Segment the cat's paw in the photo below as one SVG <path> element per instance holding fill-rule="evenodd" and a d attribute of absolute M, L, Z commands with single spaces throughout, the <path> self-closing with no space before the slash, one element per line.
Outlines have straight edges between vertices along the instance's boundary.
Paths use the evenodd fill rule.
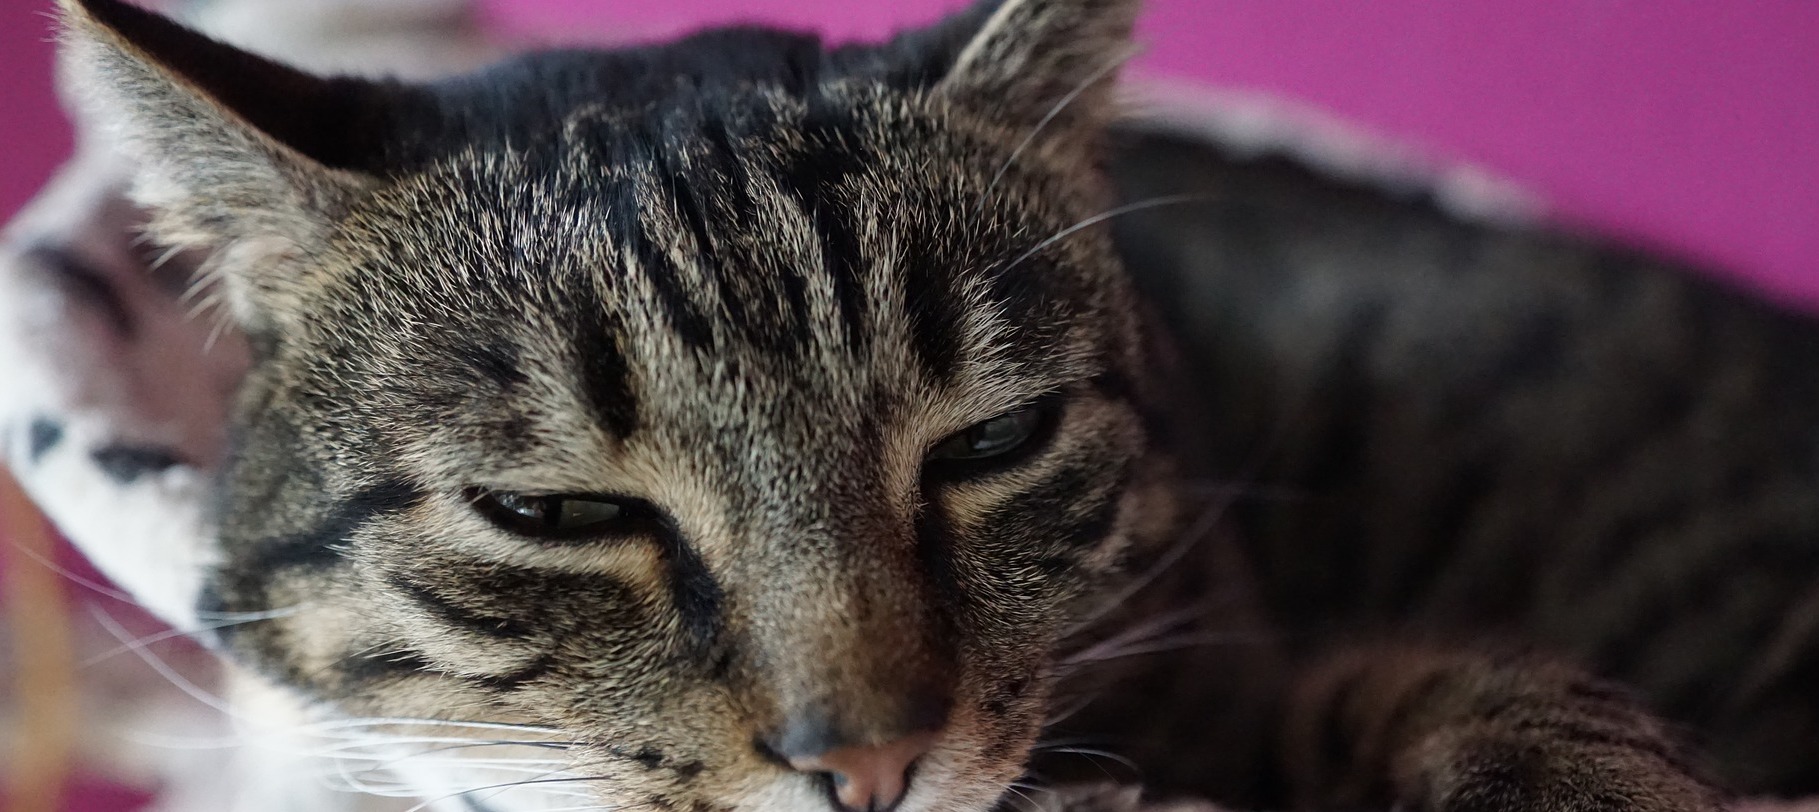
<path fill-rule="evenodd" d="M 1723 795 L 1694 774 L 1673 755 L 1627 742 L 1567 744 L 1484 734 L 1472 742 L 1434 742 L 1429 752 L 1452 756 L 1443 763 L 1428 762 L 1419 772 L 1422 778 L 1403 783 L 1408 806 L 1428 812 L 1720 812 L 1728 806 Z"/>
<path fill-rule="evenodd" d="M 1110 784 L 1087 784 L 1056 787 L 1026 793 L 1020 802 L 1013 802 L 1000 808 L 1005 812 L 1117 812 L 1223 812 L 1220 808 L 1207 802 L 1190 800 L 1154 801 L 1144 799 L 1141 786 Z"/>

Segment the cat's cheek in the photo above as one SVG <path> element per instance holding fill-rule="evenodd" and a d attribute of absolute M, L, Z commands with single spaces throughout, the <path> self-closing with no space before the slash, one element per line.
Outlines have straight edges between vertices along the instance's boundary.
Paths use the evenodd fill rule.
<path fill-rule="evenodd" d="M 991 700 L 976 707 L 971 719 L 960 719 L 948 738 L 919 770 L 920 792 L 935 799 L 926 809 L 983 809 L 995 802 L 1010 786 L 1024 775 L 1027 763 L 1040 734 L 1044 701 L 1033 692 L 1006 708 L 993 707 Z"/>
<path fill-rule="evenodd" d="M 1054 686 L 1047 660 L 1047 648 L 1034 639 L 1019 662 L 1001 662 L 980 671 L 991 677 L 968 685 L 959 707 L 965 708 L 952 719 L 946 746 L 962 747 L 971 765 L 969 775 L 1008 775 L 1006 782 L 1020 776 L 1049 716 L 1049 708 Z"/>

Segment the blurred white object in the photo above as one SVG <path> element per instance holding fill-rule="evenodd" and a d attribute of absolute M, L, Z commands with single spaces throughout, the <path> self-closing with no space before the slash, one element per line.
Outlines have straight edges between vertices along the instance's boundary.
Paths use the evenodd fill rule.
<path fill-rule="evenodd" d="M 138 237 L 144 217 L 124 196 L 130 166 L 97 128 L 78 121 L 78 151 L 0 236 L 0 379 L 0 426 L 9 427 L 0 449 L 33 498 L 67 537 L 141 606 L 184 632 L 206 632 L 224 619 L 197 618 L 194 606 L 203 571 L 213 558 L 213 533 L 207 516 L 213 477 L 225 451 L 227 406 L 249 359 L 244 341 L 221 317 L 181 294 L 196 257 L 162 255 Z M 244 688 L 210 656 L 192 646 L 158 643 L 172 634 L 139 617 L 73 617 L 81 675 L 80 756 L 85 770 L 128 785 L 159 791 L 152 812 L 360 812 L 409 808 L 412 803 L 337 789 L 333 762 L 311 770 L 297 755 L 338 744 L 308 732 L 307 709 L 293 696 Z M 314 71 L 421 78 L 473 68 L 498 53 L 477 26 L 469 0 L 208 0 L 168 9 L 213 36 Z M 109 473 L 92 452 L 107 448 L 167 450 L 173 459 L 126 475 Z M 0 693 L 0 724 L 13 715 L 10 694 Z"/>

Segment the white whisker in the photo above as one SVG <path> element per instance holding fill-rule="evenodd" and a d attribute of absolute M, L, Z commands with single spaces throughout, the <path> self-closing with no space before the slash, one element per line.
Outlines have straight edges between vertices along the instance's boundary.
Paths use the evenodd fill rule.
<path fill-rule="evenodd" d="M 1086 693 L 1076 698 L 1065 707 L 1049 714 L 1041 725 L 1043 730 L 1066 721 L 1092 704 L 1098 695 L 1094 693 Z"/>
<path fill-rule="evenodd" d="M 1084 756 L 1094 759 L 1105 759 L 1116 763 L 1128 769 L 1133 773 L 1140 774 L 1141 770 L 1135 762 L 1123 756 L 1101 749 L 1076 746 L 1060 746 L 1045 748 L 1041 752 L 1069 754 Z M 1101 767 L 1106 773 L 1109 778 L 1118 779 L 1116 775 Z"/>
<path fill-rule="evenodd" d="M 351 718 L 326 720 L 306 726 L 312 730 L 334 730 L 389 726 L 404 727 L 412 726 L 429 727 L 446 727 L 553 735 L 561 732 L 557 729 L 543 726 L 495 722 L 488 722 L 406 717 L 357 717 Z"/>
<path fill-rule="evenodd" d="M 156 256 L 143 263 L 148 271 L 156 271 L 161 269 L 169 260 L 182 253 L 184 249 L 182 246 L 177 246 L 173 245 L 168 247 Z"/>
<path fill-rule="evenodd" d="M 1126 63 L 1138 53 L 1138 48 L 1132 46 L 1112 55 L 1106 63 L 1089 75 L 1052 106 L 1014 149 L 992 177 L 982 198 L 981 205 L 1001 180 L 1003 176 L 1044 129 L 1062 112 L 1070 106 L 1088 89 L 1106 78 L 1111 73 Z"/>
<path fill-rule="evenodd" d="M 13 540 L 12 544 L 16 551 L 67 580 L 96 594 L 138 607 L 145 608 L 132 595 L 87 578 L 40 554 L 36 551 L 27 548 Z"/>
<path fill-rule="evenodd" d="M 384 768 L 408 761 L 427 763 L 457 763 L 465 765 L 489 765 L 506 766 L 536 765 L 544 769 L 560 768 L 568 764 L 567 759 L 494 757 L 458 755 L 449 755 L 457 751 L 474 747 L 509 747 L 487 741 L 464 746 L 445 746 L 419 751 L 409 751 L 405 743 L 371 742 L 364 747 L 344 746 L 332 749 L 311 751 L 308 755 L 317 758 L 350 762 L 374 762 Z"/>
<path fill-rule="evenodd" d="M 220 338 L 232 325 L 231 315 L 226 307 L 218 307 L 215 311 L 215 321 L 203 345 L 203 354 L 211 353 Z M 211 297 L 211 301 L 220 301 Z"/>
<path fill-rule="evenodd" d="M 493 791 L 493 794 L 477 799 L 483 801 L 495 797 L 503 792 L 522 787 L 540 788 L 536 785 L 570 783 L 603 780 L 603 777 L 578 776 L 570 778 L 545 778 L 495 784 L 467 789 L 426 800 L 403 812 L 423 812 L 434 805 L 443 801 L 483 792 Z"/>
<path fill-rule="evenodd" d="M 1043 805 L 1028 793 L 1031 792 L 1040 792 L 1054 794 L 1055 790 L 1018 781 L 1006 785 L 1006 791 L 1014 794 L 1023 802 L 1027 804 L 1027 809 L 1031 812 L 1039 812 L 1043 809 Z"/>
<path fill-rule="evenodd" d="M 1184 530 L 1175 544 L 1134 580 L 1126 584 L 1082 619 L 1074 623 L 1063 633 L 1064 637 L 1070 637 L 1090 627 L 1103 619 L 1178 563 L 1196 546 L 1213 532 L 1231 504 L 1229 499 L 1212 504 Z"/>
<path fill-rule="evenodd" d="M 1132 657 L 1178 651 L 1193 648 L 1220 646 L 1259 645 L 1268 642 L 1273 638 L 1255 634 L 1205 632 L 1168 637 L 1120 648 L 1092 659 L 1084 659 L 1068 664 L 1075 665 L 1108 661 Z"/>
<path fill-rule="evenodd" d="M 176 296 L 176 304 L 186 304 L 192 308 L 197 300 L 208 299 L 216 295 L 215 283 L 208 277 L 198 277 L 198 279 L 192 280 L 184 290 Z M 195 318 L 196 310 L 190 310 L 188 314 Z"/>
<path fill-rule="evenodd" d="M 571 744 L 528 740 L 492 739 L 477 739 L 453 737 L 392 736 L 385 734 L 351 734 L 342 733 L 331 736 L 323 734 L 322 738 L 339 738 L 339 743 L 324 749 L 323 753 L 357 749 L 372 744 L 399 746 L 433 745 L 450 750 L 487 746 L 566 750 Z"/>
<path fill-rule="evenodd" d="M 302 607 L 295 606 L 263 612 L 243 613 L 237 618 L 204 624 L 190 629 L 168 629 L 128 641 L 122 645 L 95 655 L 82 661 L 81 667 L 90 667 L 118 655 L 173 638 L 192 636 L 200 633 L 289 616 L 299 611 Z"/>
<path fill-rule="evenodd" d="M 1051 245 L 1082 230 L 1117 217 L 1157 207 L 1208 200 L 1206 195 L 1184 193 L 1149 198 L 1122 205 L 1084 219 L 1043 240 L 1006 265 L 999 273 L 1007 273 Z"/>
<path fill-rule="evenodd" d="M 125 628 L 98 606 L 87 607 L 100 625 L 124 644 L 128 644 L 130 651 L 182 692 L 198 702 L 231 718 L 243 720 L 247 718 L 236 713 L 224 699 L 211 694 L 183 675 L 143 646 L 130 647 L 131 636 Z"/>

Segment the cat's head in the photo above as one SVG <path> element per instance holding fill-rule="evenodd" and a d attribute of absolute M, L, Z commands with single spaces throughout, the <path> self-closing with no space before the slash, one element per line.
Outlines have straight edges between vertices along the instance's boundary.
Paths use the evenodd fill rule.
<path fill-rule="evenodd" d="M 255 670 L 352 715 L 528 724 L 551 730 L 561 773 L 517 776 L 624 809 L 821 809 L 985 809 L 1018 776 L 1045 719 L 1058 646 L 1069 628 L 1100 606 L 1168 513 L 1139 404 L 1143 358 L 1134 304 L 1101 216 L 1113 205 L 1096 170 L 1112 75 L 1129 50 L 1132 0 L 1002 0 L 880 46 L 825 49 L 812 38 L 747 28 L 627 51 L 546 53 L 429 86 L 319 78 L 243 54 L 113 0 L 67 0 L 66 74 L 138 152 L 138 190 L 163 241 L 213 248 L 212 287 L 260 355 L 237 408 L 237 451 L 223 484 L 220 563 L 199 600 L 206 611 L 276 615 L 222 634 L 223 646 Z"/>

